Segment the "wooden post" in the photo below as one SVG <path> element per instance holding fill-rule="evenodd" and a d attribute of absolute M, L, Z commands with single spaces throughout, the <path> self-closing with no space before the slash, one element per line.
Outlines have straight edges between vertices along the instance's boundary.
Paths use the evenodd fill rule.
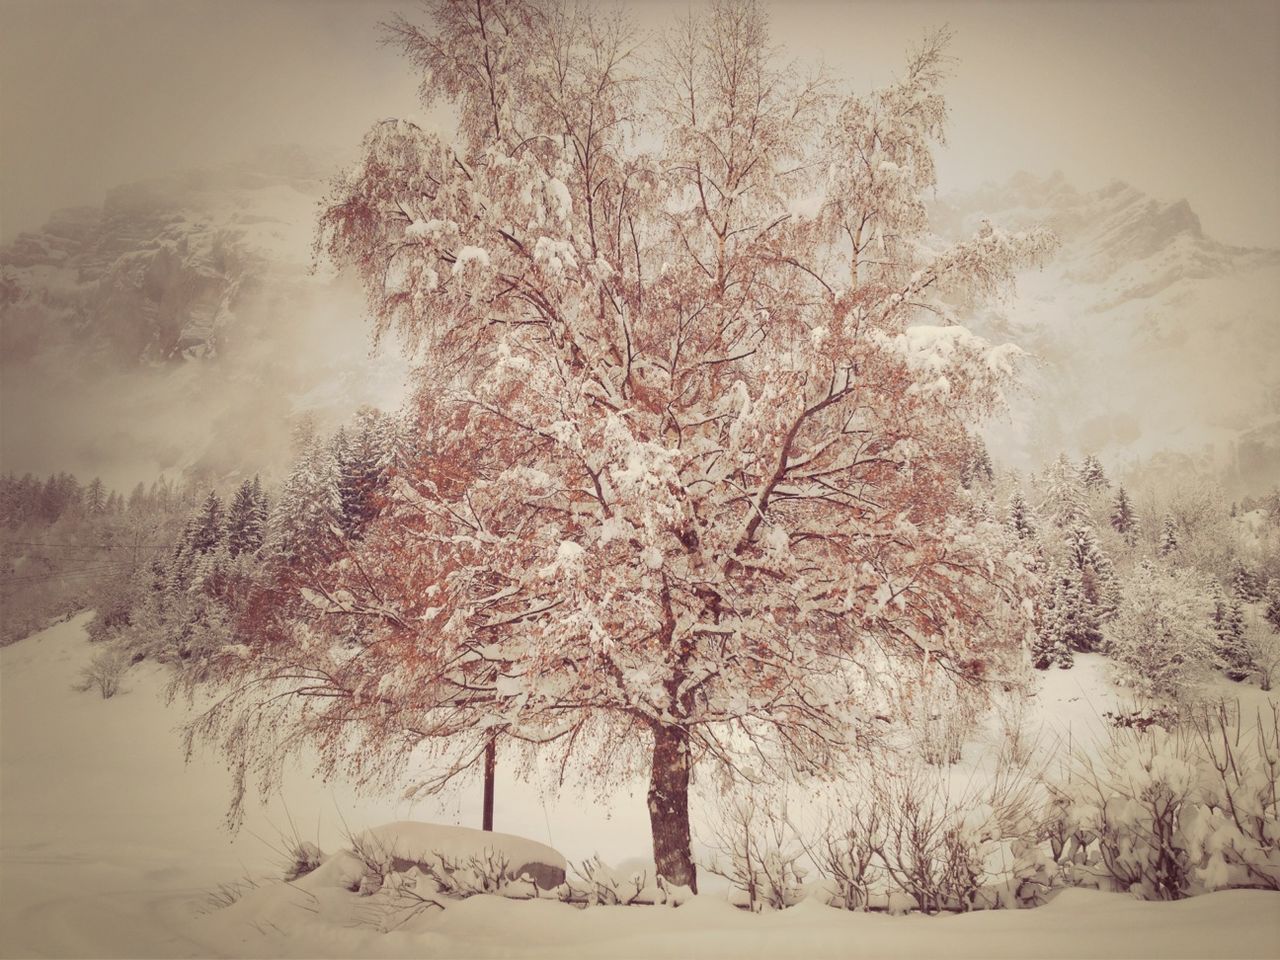
<path fill-rule="evenodd" d="M 482 830 L 491 832 L 493 828 L 494 786 L 496 767 L 496 738 L 490 738 L 485 748 L 484 759 L 484 772 Z"/>

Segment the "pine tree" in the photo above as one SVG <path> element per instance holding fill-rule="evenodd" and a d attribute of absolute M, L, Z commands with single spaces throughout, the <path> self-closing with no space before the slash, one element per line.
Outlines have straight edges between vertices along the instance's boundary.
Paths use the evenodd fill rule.
<path fill-rule="evenodd" d="M 330 445 L 313 436 L 301 442 L 298 458 L 280 493 L 280 497 L 271 518 L 269 538 L 273 551 L 302 569 L 321 562 L 331 554 L 336 544 L 336 532 L 340 534 L 341 504 L 337 482 L 337 471 Z"/>
<path fill-rule="evenodd" d="M 130 494 L 128 500 L 127 505 L 128 511 L 132 514 L 137 514 L 146 509 L 146 493 L 144 484 L 139 481 Z"/>
<path fill-rule="evenodd" d="M 1123 486 L 1120 485 L 1112 512 L 1110 521 L 1112 526 L 1123 538 L 1125 543 L 1131 547 L 1136 544 L 1139 527 L 1138 515 Z"/>
<path fill-rule="evenodd" d="M 103 515 L 107 509 L 107 495 L 104 485 L 99 477 L 94 477 L 85 489 L 84 503 L 86 511 L 93 516 Z"/>
<path fill-rule="evenodd" d="M 1243 561 L 1237 560 L 1233 568 L 1231 583 L 1231 591 L 1232 595 L 1244 602 L 1252 602 L 1264 599 L 1264 591 L 1257 575 L 1249 569 Z"/>
<path fill-rule="evenodd" d="M 1245 641 L 1243 610 L 1240 598 L 1235 595 L 1229 596 L 1215 580 L 1212 587 L 1213 617 L 1213 627 L 1216 638 L 1215 655 L 1228 678 L 1237 682 L 1247 679 L 1252 669 L 1251 656 Z"/>
<path fill-rule="evenodd" d="M 203 506 L 196 519 L 190 543 L 192 552 L 203 555 L 217 548 L 223 541 L 225 533 L 224 512 L 221 500 L 212 490 L 205 500 Z"/>
<path fill-rule="evenodd" d="M 1110 482 L 1106 477 L 1101 463 L 1095 455 L 1088 455 L 1083 462 L 1080 471 L 1081 482 L 1086 490 L 1092 493 L 1104 490 L 1110 486 Z"/>
<path fill-rule="evenodd" d="M 1264 617 L 1274 630 L 1280 632 L 1280 580 L 1271 580 L 1268 584 L 1266 595 L 1266 605 L 1264 613 Z"/>
<path fill-rule="evenodd" d="M 1087 639 L 1089 618 L 1074 570 L 1052 567 L 1046 579 L 1049 589 L 1042 602 L 1031 654 L 1033 666 L 1042 671 L 1055 664 L 1064 669 L 1070 669 L 1074 663 L 1074 650 Z"/>
<path fill-rule="evenodd" d="M 1178 550 L 1180 541 L 1176 522 L 1172 515 L 1165 514 L 1162 523 L 1159 551 L 1160 555 L 1167 556 Z"/>
<path fill-rule="evenodd" d="M 227 543 L 229 555 L 235 557 L 243 553 L 250 554 L 260 548 L 263 542 L 263 525 L 262 510 L 259 501 L 261 495 L 257 477 L 253 481 L 245 480 L 237 490 L 228 513 L 227 530 Z"/>
<path fill-rule="evenodd" d="M 1102 550 L 1091 526 L 1081 521 L 1067 532 L 1066 539 L 1068 564 L 1079 576 L 1081 589 L 1085 600 L 1093 609 L 1093 615 L 1098 623 L 1104 623 L 1114 614 L 1118 600 L 1116 578 L 1111 560 Z M 1094 646 L 1076 648 L 1090 651 Z"/>
<path fill-rule="evenodd" d="M 1044 494 L 1041 510 L 1059 528 L 1069 528 L 1087 517 L 1084 494 L 1078 470 L 1064 452 L 1045 471 L 1040 481 Z"/>
<path fill-rule="evenodd" d="M 1035 527 L 1033 523 L 1030 509 L 1020 491 L 1015 490 L 1010 500 L 1009 511 L 1009 524 L 1020 540 L 1026 540 L 1035 536 Z"/>
<path fill-rule="evenodd" d="M 391 457 L 391 447 L 386 427 L 386 419 L 373 411 L 363 411 L 354 432 L 350 434 L 340 429 L 335 439 L 333 451 L 338 471 L 338 487 L 340 503 L 340 526 L 347 539 L 359 539 L 367 526 L 377 515 L 380 497 L 388 475 L 387 471 Z"/>

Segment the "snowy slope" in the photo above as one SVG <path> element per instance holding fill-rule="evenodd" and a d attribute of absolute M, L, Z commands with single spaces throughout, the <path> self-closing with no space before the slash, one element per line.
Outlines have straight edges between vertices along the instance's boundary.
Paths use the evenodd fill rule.
<path fill-rule="evenodd" d="M 1173 904 L 1142 903 L 1115 895 L 1069 889 L 1045 908 L 941 918 L 853 915 L 808 902 L 780 914 L 757 916 L 734 910 L 720 896 L 706 895 L 677 910 L 650 907 L 577 909 L 560 903 L 476 898 L 420 916 L 389 934 L 316 916 L 314 896 L 359 918 L 359 899 L 340 888 L 266 882 L 228 910 L 202 915 L 210 890 L 245 877 L 279 877 L 283 858 L 269 846 L 294 823 L 299 834 L 331 852 L 345 845 L 346 832 L 402 818 L 474 825 L 479 796 L 472 783 L 444 803 L 412 806 L 387 798 L 358 797 L 347 785 L 317 785 L 301 769 L 287 779 L 282 797 L 251 809 L 245 831 L 233 840 L 220 826 L 227 796 L 227 771 L 203 757 L 184 767 L 174 729 L 183 713 L 163 701 L 164 673 L 144 664 L 127 674 L 123 692 L 110 701 L 71 690 L 77 671 L 91 656 L 83 615 L 0 651 L 0 956 L 213 956 L 672 957 L 692 955 L 750 958 L 865 956 L 1275 956 L 1280 954 L 1280 895 L 1235 890 Z M 504 767 L 498 783 L 497 825 L 503 830 L 549 843 L 576 862 L 598 850 L 609 862 L 647 854 L 649 838 L 642 790 L 594 799 L 571 793 L 544 803 L 537 786 L 513 783 Z M 1116 701 L 1100 657 L 1083 656 L 1076 670 L 1046 673 L 1026 722 L 1079 742 Z M 705 797 L 694 817 L 709 813 Z"/>
<path fill-rule="evenodd" d="M 1096 191 L 1080 192 L 1058 175 L 1043 180 L 1023 173 L 1009 182 L 938 202 L 933 211 L 935 226 L 946 236 L 971 231 L 983 217 L 1010 228 L 1047 222 L 1063 240 L 1060 252 L 1044 269 L 1025 274 L 1018 298 L 978 319 L 988 334 L 1018 342 L 1037 357 L 1026 392 L 1013 399 L 1013 426 L 997 433 L 1000 450 L 1031 464 L 1064 448 L 1073 453 L 1096 452 L 1112 463 L 1165 450 L 1209 455 L 1236 473 L 1244 488 L 1269 486 L 1280 473 L 1277 415 L 1280 411 L 1280 251 L 1231 247 L 1207 237 L 1187 201 L 1163 203 L 1120 181 Z"/>

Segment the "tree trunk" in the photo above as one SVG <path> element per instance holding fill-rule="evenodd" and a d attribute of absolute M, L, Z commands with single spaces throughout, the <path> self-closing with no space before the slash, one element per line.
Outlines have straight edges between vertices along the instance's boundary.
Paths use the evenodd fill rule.
<path fill-rule="evenodd" d="M 688 886 L 693 892 L 697 892 L 696 870 L 692 860 L 688 796 L 690 773 L 688 732 L 684 728 L 654 724 L 654 746 L 648 800 L 653 840 L 654 858 L 658 874 L 671 884 Z"/>
<path fill-rule="evenodd" d="M 483 831 L 493 831 L 494 784 L 496 769 L 496 738 L 491 738 L 485 747 L 484 760 L 484 773 L 482 827 Z"/>

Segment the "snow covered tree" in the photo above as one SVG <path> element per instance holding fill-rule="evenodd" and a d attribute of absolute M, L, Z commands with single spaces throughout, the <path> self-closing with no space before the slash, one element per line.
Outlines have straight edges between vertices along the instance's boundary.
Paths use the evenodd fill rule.
<path fill-rule="evenodd" d="M 322 219 L 321 249 L 363 279 L 377 333 L 398 333 L 418 361 L 408 457 L 389 488 L 388 504 L 334 560 L 296 555 L 243 626 L 243 648 L 221 661 L 229 692 L 190 731 L 216 737 L 240 770 L 272 770 L 281 726 L 317 746 L 323 771 L 354 768 L 373 781 L 396 776 L 410 758 L 431 757 L 419 788 L 434 791 L 475 766 L 494 735 L 558 753 L 560 762 L 608 782 L 645 772 L 656 864 L 668 883 L 696 886 L 688 817 L 690 776 L 701 765 L 733 777 L 761 759 L 805 773 L 833 773 L 850 757 L 874 683 L 924 662 L 960 683 L 978 676 L 1022 638 L 1027 557 L 1003 523 L 969 521 L 958 474 L 978 421 L 1000 403 L 1019 351 L 989 345 L 954 320 L 952 305 L 1005 291 L 1018 268 L 1051 248 L 1047 234 L 1010 235 L 985 223 L 975 237 L 938 252 L 928 249 L 922 192 L 933 182 L 930 146 L 941 131 L 945 35 L 929 38 L 894 85 L 867 97 L 824 98 L 772 57 L 764 14 L 754 5 L 718 5 L 672 32 L 651 67 L 632 66 L 628 31 L 585 7 L 483 0 L 435 5 L 435 34 L 398 19 L 389 33 L 423 71 L 425 96 L 448 96 L 459 112 L 457 144 L 405 121 L 382 121 L 366 136 L 362 160 L 341 179 Z"/>
<path fill-rule="evenodd" d="M 1026 540 L 1035 536 L 1035 526 L 1030 508 L 1021 492 L 1016 489 L 1010 499 L 1009 508 L 1009 526 L 1020 540 Z"/>
<path fill-rule="evenodd" d="M 962 486 L 969 488 L 975 483 L 990 485 L 994 480 L 994 469 L 984 441 L 979 437 L 974 437 L 970 445 L 969 455 L 963 461 L 961 467 L 961 480 Z"/>
<path fill-rule="evenodd" d="M 1272 580 L 1268 584 L 1265 598 L 1265 605 L 1264 618 L 1276 631 L 1280 632 L 1280 581 Z"/>
<path fill-rule="evenodd" d="M 202 508 L 195 520 L 189 541 L 192 552 L 202 555 L 206 554 L 217 548 L 224 540 L 225 530 L 224 512 L 222 502 L 215 492 L 211 491 L 205 500 Z"/>
<path fill-rule="evenodd" d="M 1213 659 L 1215 636 L 1212 626 L 1212 602 L 1202 580 L 1191 571 L 1161 568 L 1144 561 L 1126 583 L 1117 615 L 1107 630 L 1108 650 L 1137 689 L 1150 696 L 1178 700 L 1184 698 Z"/>
<path fill-rule="evenodd" d="M 1230 680 L 1238 682 L 1247 678 L 1251 670 L 1249 650 L 1246 644 L 1243 607 L 1239 597 L 1227 594 L 1215 581 L 1210 592 L 1213 606 L 1212 624 L 1217 640 L 1214 651 L 1218 662 Z"/>
<path fill-rule="evenodd" d="M 1092 493 L 1105 491 L 1110 485 L 1100 461 L 1096 456 L 1091 454 L 1085 457 L 1080 469 L 1080 481 L 1087 492 Z"/>
<path fill-rule="evenodd" d="M 1080 579 L 1080 586 L 1085 602 L 1092 606 L 1095 620 L 1101 624 L 1114 614 L 1117 601 L 1117 585 L 1113 566 L 1109 557 L 1102 551 L 1092 527 L 1088 523 L 1079 522 L 1065 533 L 1067 565 L 1076 571 Z M 1075 648 L 1084 651 L 1094 650 L 1095 645 Z"/>
<path fill-rule="evenodd" d="M 1177 522 L 1172 515 L 1165 515 L 1162 522 L 1159 545 L 1159 552 L 1161 556 L 1168 556 L 1178 550 L 1180 545 L 1180 539 Z"/>
<path fill-rule="evenodd" d="M 1242 602 L 1254 602 L 1264 599 L 1264 592 L 1260 577 L 1241 560 L 1237 559 L 1232 568 L 1231 583 L 1231 594 Z"/>
<path fill-rule="evenodd" d="M 1036 669 L 1045 670 L 1054 664 L 1069 670 L 1074 664 L 1074 649 L 1092 649 L 1097 639 L 1096 624 L 1082 593 L 1078 572 L 1070 568 L 1051 567 L 1045 579 L 1046 591 L 1041 603 L 1031 654 L 1032 664 Z"/>
<path fill-rule="evenodd" d="M 1116 500 L 1112 510 L 1110 521 L 1113 528 L 1123 537 L 1126 544 L 1131 547 L 1136 544 L 1139 526 L 1138 515 L 1122 484 L 1118 490 Z"/>
<path fill-rule="evenodd" d="M 246 479 L 237 490 L 228 513 L 227 526 L 227 543 L 229 555 L 235 557 L 241 554 L 252 554 L 260 548 L 264 541 L 264 522 L 266 511 L 259 479 L 256 475 L 252 481 Z"/>
<path fill-rule="evenodd" d="M 329 559 L 334 553 L 340 530 L 341 505 L 336 465 L 330 445 L 309 430 L 304 430 L 297 441 L 298 453 L 293 467 L 281 490 L 268 526 L 268 544 L 271 551 L 285 562 L 307 567 Z"/>
<path fill-rule="evenodd" d="M 106 512 L 106 500 L 107 494 L 103 483 L 100 478 L 96 477 L 86 486 L 84 493 L 84 506 L 87 513 L 92 516 L 97 516 Z"/>
<path fill-rule="evenodd" d="M 350 434 L 343 428 L 335 438 L 333 451 L 337 471 L 340 508 L 339 524 L 346 538 L 357 539 L 376 515 L 385 492 L 392 455 L 391 426 L 389 419 L 370 409 L 361 413 Z"/>
<path fill-rule="evenodd" d="M 1063 452 L 1057 459 L 1046 468 L 1039 481 L 1043 494 L 1041 513 L 1046 516 L 1057 526 L 1064 529 L 1071 527 L 1087 519 L 1084 490 L 1080 480 L 1080 471 Z"/>

